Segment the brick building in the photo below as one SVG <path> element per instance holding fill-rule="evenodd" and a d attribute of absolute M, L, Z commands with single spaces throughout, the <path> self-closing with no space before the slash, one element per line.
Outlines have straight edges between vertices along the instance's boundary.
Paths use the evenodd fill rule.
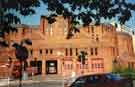
<path fill-rule="evenodd" d="M 117 60 L 118 65 L 126 64 L 125 65 L 125 67 L 129 67 L 129 66 L 133 68 L 135 63 L 134 54 L 133 49 L 132 38 L 128 33 L 122 32 L 118 32 L 115 27 L 109 24 L 102 24 L 97 26 L 91 25 L 90 25 L 86 27 L 80 27 L 80 32 L 76 33 L 72 32 L 75 34 L 74 35 L 71 39 L 66 39 L 67 34 L 70 26 L 69 20 L 64 18 L 60 16 L 56 18 L 56 22 L 52 23 L 54 24 L 49 24 L 45 17 L 41 16 L 40 22 L 40 26 L 28 26 L 20 25 L 22 26 L 17 26 L 18 30 L 18 32 L 14 32 L 10 33 L 11 34 L 5 37 L 9 37 L 9 40 L 13 40 L 19 43 L 22 39 L 27 38 L 33 39 L 32 40 L 32 46 L 26 46 L 29 50 L 29 57 L 27 61 L 29 66 L 33 66 L 33 67 L 37 66 L 39 74 L 42 74 L 43 76 L 47 74 L 56 74 L 66 76 L 70 76 L 74 73 L 73 72 L 77 75 L 85 74 L 102 73 L 107 73 L 112 72 L 114 60 Z M 85 64 L 82 66 L 80 62 L 78 60 L 78 56 L 82 50 L 88 53 L 86 57 Z M 16 61 L 14 54 L 14 51 L 8 55 L 13 58 L 14 61 Z M 14 50 L 15 49 L 11 47 L 8 49 L 10 49 Z"/>

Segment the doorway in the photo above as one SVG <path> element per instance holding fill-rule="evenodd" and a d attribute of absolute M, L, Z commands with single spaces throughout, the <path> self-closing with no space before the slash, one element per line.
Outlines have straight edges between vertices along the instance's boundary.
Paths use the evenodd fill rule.
<path fill-rule="evenodd" d="M 46 63 L 46 74 L 57 74 L 57 60 L 47 60 Z"/>

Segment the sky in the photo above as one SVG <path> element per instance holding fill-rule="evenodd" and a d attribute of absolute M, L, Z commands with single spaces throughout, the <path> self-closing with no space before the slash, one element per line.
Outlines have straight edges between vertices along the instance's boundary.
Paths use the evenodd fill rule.
<path fill-rule="evenodd" d="M 45 6 L 42 2 L 41 5 L 39 8 L 36 8 L 36 14 L 32 15 L 33 16 L 21 17 L 21 20 L 22 24 L 35 25 L 39 25 L 40 23 L 40 19 L 41 15 L 47 15 L 48 13 L 47 9 L 46 11 L 47 6 Z M 135 11 L 134 13 L 133 11 L 132 16 L 129 21 L 126 22 L 125 25 L 132 28 L 134 31 L 135 29 Z M 127 0 L 130 2 L 135 3 L 135 0 Z M 108 20 L 112 22 L 115 20 Z"/>

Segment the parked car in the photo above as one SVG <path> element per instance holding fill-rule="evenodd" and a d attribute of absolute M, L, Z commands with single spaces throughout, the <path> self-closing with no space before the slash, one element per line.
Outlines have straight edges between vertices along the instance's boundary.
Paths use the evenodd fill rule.
<path fill-rule="evenodd" d="M 94 75 L 89 75 L 81 76 L 77 78 L 71 80 L 67 80 L 64 85 L 64 87 L 133 87 L 133 83 L 132 79 L 121 77 L 117 75 L 111 74 L 98 74 Z M 72 81 L 74 82 L 71 82 Z"/>

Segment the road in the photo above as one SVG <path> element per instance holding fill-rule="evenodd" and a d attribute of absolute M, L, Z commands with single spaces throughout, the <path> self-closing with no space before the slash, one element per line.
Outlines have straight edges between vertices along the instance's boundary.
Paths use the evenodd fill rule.
<path fill-rule="evenodd" d="M 33 83 L 28 83 L 22 84 L 22 87 L 63 87 L 63 86 L 62 82 L 58 81 L 51 81 L 47 82 L 43 82 Z M 19 87 L 17 83 L 15 86 L 15 83 L 14 85 L 4 86 L 0 86 L 1 87 Z"/>

